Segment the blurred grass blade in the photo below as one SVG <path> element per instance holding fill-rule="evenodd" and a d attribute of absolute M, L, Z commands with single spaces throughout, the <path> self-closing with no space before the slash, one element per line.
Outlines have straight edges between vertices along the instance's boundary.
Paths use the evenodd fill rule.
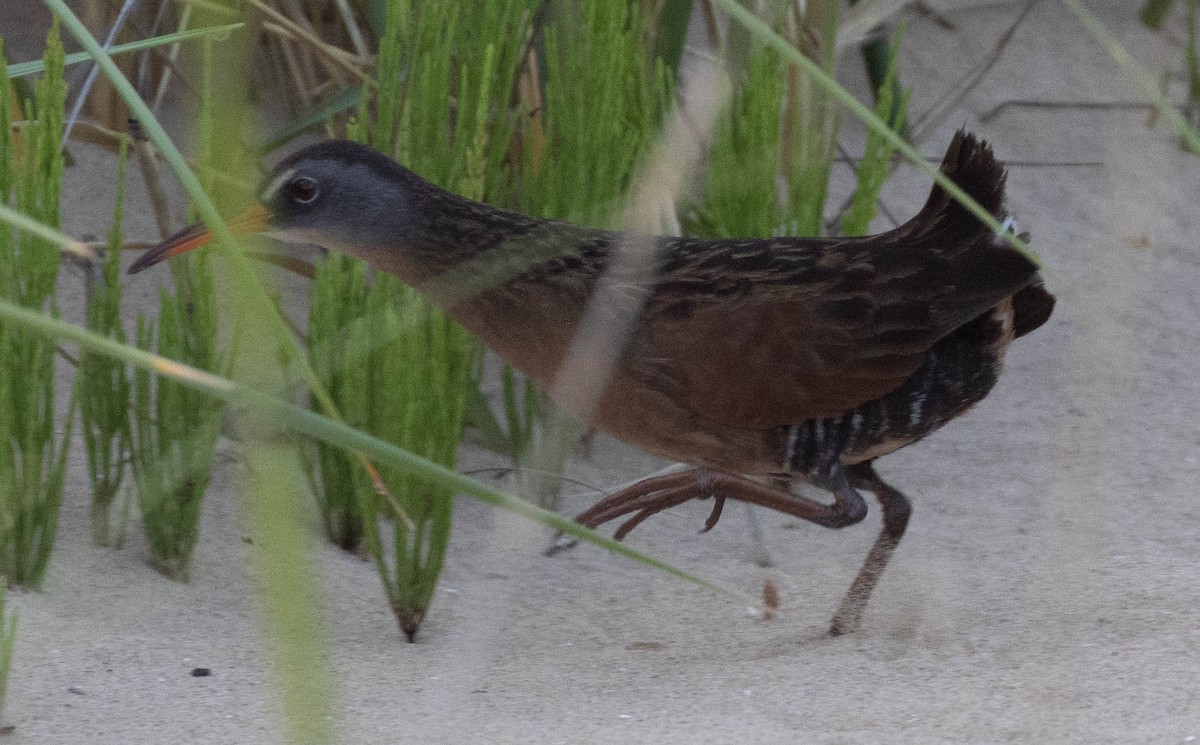
<path fill-rule="evenodd" d="M 723 9 L 731 18 L 765 43 L 777 49 L 788 61 L 805 69 L 815 81 L 881 137 L 942 187 L 949 194 L 982 222 L 991 228 L 1007 242 L 1041 268 L 1043 263 L 1027 242 L 1011 231 L 1003 230 L 1000 222 L 949 178 L 942 173 L 937 165 L 929 163 L 924 156 L 891 129 L 888 124 L 841 86 L 816 63 L 797 50 L 764 21 L 735 0 L 710 0 L 714 5 Z"/>
<path fill-rule="evenodd" d="M 314 395 L 332 416 L 338 416 L 336 408 L 319 383 L 285 320 L 259 280 L 254 266 L 235 242 L 217 207 L 149 107 L 90 32 L 63 0 L 44 0 L 45 5 L 51 10 L 83 48 L 92 55 L 145 133 L 168 163 L 191 198 L 196 209 L 216 238 L 218 251 L 231 263 L 229 291 L 236 298 L 243 317 L 253 317 L 259 322 L 264 338 L 272 341 L 258 344 L 259 349 L 268 349 L 280 367 L 293 362 Z M 310 633 L 274 637 L 271 641 L 291 659 L 304 658 L 319 667 L 324 638 L 318 629 L 310 629 Z M 285 728 L 295 734 L 303 730 L 307 719 L 297 713 L 316 711 L 328 706 L 331 695 L 319 695 L 306 706 L 285 708 Z M 293 681 L 279 677 L 280 689 L 286 702 L 310 695 L 315 687 L 329 690 L 330 681 Z M 293 614 L 284 619 L 267 619 L 266 626 L 269 633 L 303 620 L 304 614 Z M 295 558 L 272 551 L 262 553 L 261 562 L 269 570 L 275 562 L 291 561 Z M 276 605 L 274 594 L 286 588 L 263 586 L 262 591 L 267 605 Z M 279 652 L 277 671 L 284 672 L 284 653 Z"/>
<path fill-rule="evenodd" d="M 1099 43 L 1106 48 L 1116 61 L 1143 91 L 1148 99 L 1156 106 L 1159 113 L 1181 137 L 1194 154 L 1200 155 L 1200 134 L 1193 128 L 1165 94 L 1160 89 L 1157 80 L 1140 64 L 1134 59 L 1114 35 L 1078 0 L 1062 0 Z"/>
<path fill-rule="evenodd" d="M 1160 29 L 1166 16 L 1170 11 L 1174 4 L 1174 0 L 1146 0 L 1139 14 L 1140 21 L 1149 28 Z"/>
<path fill-rule="evenodd" d="M 528 214 L 603 227 L 619 228 L 628 189 L 638 168 L 658 136 L 665 113 L 671 108 L 672 94 L 668 64 L 655 57 L 651 45 L 654 29 L 649 10 L 638 4 L 589 0 L 580 3 L 558 2 L 543 35 L 544 86 L 540 101 L 524 100 L 530 131 L 537 125 L 542 142 L 523 149 L 522 191 L 514 201 Z M 518 475 L 518 492 L 551 509 L 559 505 L 564 465 L 575 450 L 581 427 L 557 408 L 546 395 L 526 383 L 520 407 L 511 371 L 506 371 L 504 411 Z M 676 26 L 673 30 L 659 25 L 658 33 L 675 36 L 680 45 L 687 26 L 680 7 L 664 8 L 662 21 Z M 677 43 L 660 36 L 659 41 L 669 45 Z"/>
<path fill-rule="evenodd" d="M 846 11 L 839 25 L 837 33 L 837 44 L 839 48 L 852 44 L 857 44 L 868 40 L 877 30 L 882 25 L 902 10 L 909 4 L 909 0 L 852 0 L 850 9 Z"/>
<path fill-rule="evenodd" d="M 230 33 L 243 27 L 243 22 L 219 26 L 188 30 L 113 46 L 108 51 L 109 55 L 115 56 L 126 53 L 140 51 L 166 45 L 207 37 L 219 40 L 226 38 Z M 14 78 L 38 74 L 46 70 L 42 59 L 7 65 L 8 76 Z M 67 54 L 63 62 L 67 66 L 93 60 L 92 54 L 86 51 Z"/>
<path fill-rule="evenodd" d="M 18 614 L 16 610 L 9 611 L 6 607 L 6 601 L 8 590 L 6 586 L 0 585 L 0 734 L 4 733 L 6 729 L 3 716 L 7 690 L 8 678 L 11 667 L 16 635 L 18 619 Z"/>
<path fill-rule="evenodd" d="M 0 221 L 6 222 L 29 234 L 43 239 L 58 246 L 62 252 L 74 255 L 89 263 L 99 262 L 100 258 L 88 244 L 70 237 L 0 202 Z"/>
<path fill-rule="evenodd" d="M 1200 120 L 1197 116 L 1197 109 L 1200 105 L 1200 47 L 1200 4 L 1200 0 L 1187 0 L 1187 38 L 1185 54 L 1189 92 L 1189 103 L 1192 108 L 1193 121 Z"/>
<path fill-rule="evenodd" d="M 655 26 L 655 56 L 660 59 L 673 78 L 677 79 L 682 58 L 684 51 L 693 8 L 694 0 L 663 0 Z"/>
<path fill-rule="evenodd" d="M 191 198 L 199 215 L 215 236 L 217 249 L 231 264 L 232 291 L 245 305 L 249 316 L 265 321 L 280 349 L 280 356 L 287 361 L 296 361 L 300 374 L 313 396 L 330 417 L 340 420 L 340 414 L 330 395 L 324 388 L 284 318 L 259 279 L 253 264 L 240 248 L 212 199 L 207 194 L 180 151 L 145 102 L 83 23 L 62 0 L 42 0 L 84 48 L 93 56 L 146 134 L 166 160 Z M 369 471 L 374 470 L 365 460 L 362 466 Z"/>
<path fill-rule="evenodd" d="M 363 85 L 353 85 L 339 91 L 335 96 L 295 119 L 283 128 L 275 137 L 263 145 L 259 150 L 262 155 L 272 152 L 314 126 L 326 123 L 335 115 L 360 106 L 364 90 Z"/>
<path fill-rule="evenodd" d="M 79 355 L 76 376 L 76 393 L 92 491 L 91 516 L 93 543 L 99 546 L 119 547 L 123 540 L 129 500 L 122 498 L 126 461 L 129 456 L 131 437 L 130 423 L 131 385 L 125 366 L 112 358 L 84 351 Z M 116 197 L 103 267 L 87 277 L 87 325 L 90 330 L 123 343 L 126 338 L 121 322 L 122 287 L 120 273 L 126 166 L 129 140 L 123 136 L 119 146 Z"/>
<path fill-rule="evenodd" d="M 739 602 L 757 605 L 743 594 L 717 585 L 582 526 L 570 519 L 538 507 L 526 501 L 457 473 L 424 458 L 324 416 L 262 393 L 255 389 L 97 335 L 85 329 L 0 299 L 0 318 L 16 323 L 48 338 L 62 339 L 77 343 L 91 351 L 112 356 L 137 367 L 164 375 L 271 422 L 275 422 L 306 436 L 354 452 L 362 452 L 374 459 L 411 473 L 413 477 L 439 483 L 491 505 L 505 509 L 564 533 L 571 535 Z"/>
<path fill-rule="evenodd" d="M 856 170 L 857 186 L 851 198 L 849 209 L 841 223 L 841 234 L 850 236 L 865 235 L 878 208 L 880 191 L 891 172 L 891 163 L 894 149 L 873 130 L 869 130 L 863 156 Z M 898 54 L 904 34 L 904 26 L 900 25 L 890 44 L 885 44 L 890 50 L 883 75 L 876 92 L 876 114 L 888 121 L 897 133 L 901 134 L 906 121 L 910 91 L 900 89 L 897 80 Z"/>

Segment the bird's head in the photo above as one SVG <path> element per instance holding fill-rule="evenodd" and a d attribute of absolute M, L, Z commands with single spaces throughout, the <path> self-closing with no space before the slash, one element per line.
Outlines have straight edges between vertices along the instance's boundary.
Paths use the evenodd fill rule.
<path fill-rule="evenodd" d="M 328 141 L 296 151 L 273 168 L 260 190 L 257 203 L 227 223 L 234 235 L 263 234 L 290 243 L 312 244 L 370 260 L 383 247 L 394 245 L 415 229 L 414 195 L 425 185 L 418 177 L 365 145 L 344 141 Z M 204 224 L 194 224 L 165 240 L 140 257 L 128 270 L 131 275 L 179 254 L 212 242 L 214 236 Z"/>

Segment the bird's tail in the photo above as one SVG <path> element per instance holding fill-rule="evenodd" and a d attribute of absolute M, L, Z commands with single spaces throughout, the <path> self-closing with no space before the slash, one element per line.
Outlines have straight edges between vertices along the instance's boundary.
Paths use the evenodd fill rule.
<path fill-rule="evenodd" d="M 1007 175 L 1003 165 L 995 158 L 991 145 L 963 129 L 959 129 L 948 147 L 941 165 L 941 171 L 993 216 L 1002 222 L 1007 216 L 1004 205 L 1005 188 Z M 939 184 L 935 183 L 926 204 L 914 219 L 914 223 L 952 224 L 965 223 L 963 227 L 974 230 L 978 228 L 978 220 Z"/>
<path fill-rule="evenodd" d="M 899 250 L 880 251 L 877 261 L 883 271 L 892 274 L 903 283 L 905 274 L 910 271 L 909 280 L 925 287 L 939 333 L 947 333 L 989 309 L 1002 300 L 1040 282 L 1036 264 L 1022 253 L 1011 247 L 1002 236 L 982 222 L 936 182 L 923 208 L 913 219 L 888 234 L 880 236 Z M 1008 229 L 1017 230 L 1004 208 L 1006 172 L 986 142 L 963 130 L 959 130 L 948 148 L 941 167 L 943 173 Z M 1031 317 L 1022 328 L 1027 332 L 1046 319 Z M 1045 308 L 1045 303 L 1031 303 L 1038 316 Z"/>
<path fill-rule="evenodd" d="M 1007 228 L 1017 230 L 1005 207 L 1006 170 L 996 159 L 989 144 L 964 130 L 959 130 L 948 148 L 941 167 L 944 173 Z M 1013 294 L 1015 335 L 1022 336 L 1041 326 L 1050 316 L 1055 304 L 1055 298 L 1045 287 L 1041 277 L 1028 260 L 995 234 L 988 236 L 992 257 L 990 282 L 1002 285 L 1007 275 L 1010 282 L 1020 282 L 1020 277 L 1027 276 L 1028 281 Z M 987 230 L 964 206 L 953 199 L 940 185 L 934 184 L 928 201 L 915 220 L 953 232 L 982 233 Z M 1020 236 L 1027 240 L 1028 233 Z"/>

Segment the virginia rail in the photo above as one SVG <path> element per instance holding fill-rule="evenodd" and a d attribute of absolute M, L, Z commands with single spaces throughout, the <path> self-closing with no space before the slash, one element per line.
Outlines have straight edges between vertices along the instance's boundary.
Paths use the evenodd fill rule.
<path fill-rule="evenodd" d="M 883 529 L 833 619 L 833 635 L 857 629 L 864 606 L 906 528 L 911 508 L 905 495 L 882 480 L 872 466 L 877 458 L 918 440 L 968 410 L 994 387 L 1008 343 L 1045 323 L 1055 305 L 1033 263 L 935 186 L 923 209 L 905 225 L 877 235 L 857 238 L 646 239 L 658 252 L 650 273 L 618 278 L 646 298 L 590 418 L 595 427 L 646 451 L 694 466 L 691 470 L 650 478 L 601 500 L 576 518 L 590 528 L 625 516 L 615 535 L 620 538 L 649 516 L 692 499 L 715 499 L 705 530 L 716 524 L 726 498 L 755 503 L 834 529 L 860 522 L 868 511 L 858 489 L 874 492 L 883 508 Z M 496 352 L 544 386 L 552 384 L 593 291 L 625 237 L 619 233 L 530 217 L 478 203 L 438 188 L 364 145 L 332 140 L 297 151 L 272 169 L 259 203 L 230 225 L 237 232 L 262 232 L 288 242 L 312 244 L 356 256 L 424 291 Z M 987 144 L 960 130 L 949 147 L 941 169 L 998 219 L 1004 221 L 1004 171 Z M 154 248 L 130 267 L 130 274 L 212 240 L 204 226 L 192 226 Z M 829 504 L 792 493 L 792 482 L 807 482 L 833 493 Z"/>

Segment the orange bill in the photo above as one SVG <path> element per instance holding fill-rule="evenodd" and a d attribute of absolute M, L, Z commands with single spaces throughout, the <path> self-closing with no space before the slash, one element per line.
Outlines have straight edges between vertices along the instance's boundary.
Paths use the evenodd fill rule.
<path fill-rule="evenodd" d="M 172 257 L 210 243 L 214 238 L 213 234 L 200 222 L 184 229 L 150 249 L 127 269 L 127 274 L 134 274 Z M 269 214 L 264 206 L 257 203 L 241 214 L 227 222 L 231 232 L 236 235 L 260 233 L 268 229 Z"/>

